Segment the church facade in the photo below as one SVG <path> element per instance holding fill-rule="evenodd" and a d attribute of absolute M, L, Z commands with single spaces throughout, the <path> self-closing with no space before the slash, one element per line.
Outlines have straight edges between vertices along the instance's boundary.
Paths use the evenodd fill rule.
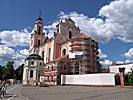
<path fill-rule="evenodd" d="M 76 26 L 74 21 L 71 18 L 65 19 L 65 22 L 60 21 L 57 25 L 52 37 L 50 39 L 43 31 L 43 21 L 41 17 L 39 15 L 39 17 L 36 21 L 34 28 L 34 32 L 31 34 L 30 43 L 29 56 L 30 54 L 29 59 L 31 59 L 30 61 L 26 59 L 24 70 L 26 67 L 26 60 L 28 64 L 29 63 L 29 67 L 27 65 L 27 68 L 30 68 L 31 67 L 30 63 L 33 63 L 34 60 L 37 61 L 38 65 L 36 66 L 35 66 L 37 71 L 25 72 L 25 69 L 24 71 L 25 75 L 24 73 L 23 77 L 26 77 L 26 75 L 30 75 L 36 73 L 35 74 L 37 77 L 31 80 L 38 82 L 40 81 L 39 77 L 42 76 L 44 76 L 44 83 L 47 84 L 51 84 L 55 85 L 60 84 L 61 76 L 61 74 L 73 75 L 74 74 L 84 74 L 100 72 L 102 68 L 98 61 L 98 42 L 93 39 L 82 33 L 80 33 L 80 28 Z M 37 59 L 39 59 L 39 60 L 31 58 L 38 58 L 36 57 L 30 57 L 31 56 L 36 56 L 39 55 L 38 57 L 42 57 Z M 24 81 L 25 79 L 26 81 L 30 79 L 31 78 L 26 78 L 22 80 Z M 41 65 L 39 65 L 40 61 L 41 63 Z M 25 74 L 28 72 L 30 74 Z M 32 70 L 34 69 L 30 69 L 28 70 Z"/>

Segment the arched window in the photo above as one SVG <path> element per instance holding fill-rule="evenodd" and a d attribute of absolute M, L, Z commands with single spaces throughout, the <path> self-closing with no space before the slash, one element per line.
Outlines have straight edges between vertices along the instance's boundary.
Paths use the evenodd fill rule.
<path fill-rule="evenodd" d="M 53 64 L 51 67 L 52 72 L 54 69 Z"/>
<path fill-rule="evenodd" d="M 51 76 L 51 82 L 53 82 L 53 76 Z"/>
<path fill-rule="evenodd" d="M 47 77 L 47 81 L 49 82 L 49 74 Z"/>
<path fill-rule="evenodd" d="M 74 64 L 74 68 L 75 74 L 79 74 L 79 69 L 80 65 L 79 67 L 79 62 L 77 62 Z"/>
<path fill-rule="evenodd" d="M 51 54 L 51 48 L 49 48 L 48 59 L 50 62 Z"/>
<path fill-rule="evenodd" d="M 40 39 L 38 39 L 38 46 L 40 46 Z"/>
<path fill-rule="evenodd" d="M 72 37 L 72 33 L 73 32 L 69 31 L 69 39 L 73 38 Z"/>
<path fill-rule="evenodd" d="M 42 51 L 42 57 L 44 60 L 44 51 Z"/>
<path fill-rule="evenodd" d="M 63 49 L 62 52 L 62 56 L 66 55 L 66 49 Z"/>
<path fill-rule="evenodd" d="M 30 70 L 30 78 L 33 78 L 33 70 Z"/>
<path fill-rule="evenodd" d="M 64 64 L 63 69 L 66 70 L 67 70 L 67 66 L 68 65 Z"/>
<path fill-rule="evenodd" d="M 49 70 L 49 65 L 48 67 L 48 72 Z"/>

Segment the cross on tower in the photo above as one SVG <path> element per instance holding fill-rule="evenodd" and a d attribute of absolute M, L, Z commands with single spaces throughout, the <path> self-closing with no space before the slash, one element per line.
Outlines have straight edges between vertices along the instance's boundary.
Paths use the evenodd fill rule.
<path fill-rule="evenodd" d="M 39 17 L 41 17 L 41 11 L 39 11 Z"/>

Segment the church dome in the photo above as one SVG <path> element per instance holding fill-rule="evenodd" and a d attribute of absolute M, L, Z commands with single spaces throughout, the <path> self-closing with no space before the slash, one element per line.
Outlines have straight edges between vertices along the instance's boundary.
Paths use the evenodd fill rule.
<path fill-rule="evenodd" d="M 43 60 L 43 59 L 40 55 L 36 54 L 30 54 L 32 55 L 28 55 L 30 56 L 25 59 L 26 60 L 32 59 Z"/>

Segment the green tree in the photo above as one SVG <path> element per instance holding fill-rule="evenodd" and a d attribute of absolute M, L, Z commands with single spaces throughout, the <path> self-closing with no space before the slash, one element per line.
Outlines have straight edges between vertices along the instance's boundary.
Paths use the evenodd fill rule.
<path fill-rule="evenodd" d="M 0 64 L 0 81 L 2 78 L 2 69 Z"/>
<path fill-rule="evenodd" d="M 14 67 L 13 66 L 14 62 L 12 61 L 8 61 L 6 65 L 7 67 L 7 69 L 6 74 L 9 75 L 5 78 L 9 79 L 13 79 L 14 77 Z"/>
<path fill-rule="evenodd" d="M 2 73 L 3 75 L 2 71 L 3 71 L 1 64 L 0 66 L 0 81 L 2 78 Z"/>
<path fill-rule="evenodd" d="M 120 85 L 120 76 L 121 75 L 117 74 L 115 76 L 115 85 Z"/>
<path fill-rule="evenodd" d="M 130 70 L 132 71 L 128 73 L 128 81 L 130 86 L 133 86 L 133 69 Z"/>
<path fill-rule="evenodd" d="M 22 80 L 23 73 L 23 69 L 24 65 L 23 63 L 22 65 L 18 67 L 15 71 L 15 73 L 17 80 Z"/>
<path fill-rule="evenodd" d="M 2 73 L 3 73 L 2 76 L 2 80 L 4 80 L 8 79 L 8 72 L 7 68 L 4 67 Z"/>

